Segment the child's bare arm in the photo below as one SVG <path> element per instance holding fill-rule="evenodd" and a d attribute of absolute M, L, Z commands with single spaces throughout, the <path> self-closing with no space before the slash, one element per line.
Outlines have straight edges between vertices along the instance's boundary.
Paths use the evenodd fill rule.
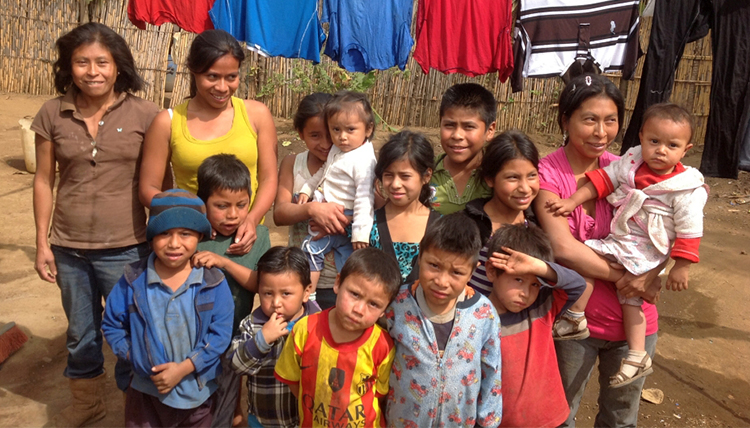
<path fill-rule="evenodd" d="M 689 268 L 692 262 L 683 258 L 675 258 L 675 264 L 670 271 L 667 279 L 666 286 L 667 290 L 679 291 L 688 290 Z"/>
<path fill-rule="evenodd" d="M 291 393 L 292 393 L 295 398 L 298 398 L 299 394 L 299 385 L 298 383 L 296 384 L 288 385 L 289 388 Z"/>
<path fill-rule="evenodd" d="M 356 250 L 357 250 L 368 247 L 370 243 L 366 242 L 352 242 L 353 249 Z"/>
<path fill-rule="evenodd" d="M 553 199 L 546 201 L 546 206 L 547 210 L 557 216 L 568 216 L 572 211 L 583 203 L 597 198 L 598 194 L 596 188 L 592 182 L 588 181 L 585 185 L 580 188 L 567 199 Z"/>
<path fill-rule="evenodd" d="M 298 196 L 297 204 L 300 205 L 302 205 L 308 202 L 310 198 L 307 194 L 301 193 Z"/>
<path fill-rule="evenodd" d="M 209 251 L 200 251 L 193 255 L 192 260 L 193 266 L 211 268 L 215 267 L 226 271 L 236 281 L 244 288 L 253 292 L 257 292 L 257 273 L 253 270 L 239 264 L 225 257 L 221 256 Z"/>

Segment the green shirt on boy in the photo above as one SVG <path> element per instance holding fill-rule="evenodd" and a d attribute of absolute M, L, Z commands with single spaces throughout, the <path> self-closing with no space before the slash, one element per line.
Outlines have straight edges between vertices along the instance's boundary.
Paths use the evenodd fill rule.
<path fill-rule="evenodd" d="M 236 263 L 253 270 L 256 270 L 258 261 L 265 253 L 271 247 L 269 231 L 267 227 L 259 224 L 256 228 L 257 239 L 248 253 L 244 255 L 238 255 L 226 254 L 226 250 L 234 241 L 235 235 L 229 236 L 225 236 L 217 233 L 215 239 L 202 241 L 198 245 L 198 251 L 209 251 L 227 258 Z M 236 335 L 240 322 L 251 313 L 254 301 L 255 293 L 249 291 L 244 288 L 227 272 L 223 271 L 232 294 L 235 306 L 233 325 L 232 338 Z"/>
<path fill-rule="evenodd" d="M 458 193 L 452 175 L 444 167 L 445 154 L 441 154 L 436 157 L 436 166 L 430 181 L 431 197 L 430 201 L 433 209 L 443 215 L 447 215 L 464 209 L 466 203 L 474 199 L 481 198 L 487 198 L 492 196 L 492 190 L 481 177 L 477 169 L 473 170 L 461 197 Z"/>

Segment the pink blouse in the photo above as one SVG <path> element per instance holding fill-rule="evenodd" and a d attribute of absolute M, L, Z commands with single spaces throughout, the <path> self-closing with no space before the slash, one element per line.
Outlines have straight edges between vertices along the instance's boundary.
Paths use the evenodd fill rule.
<path fill-rule="evenodd" d="M 617 298 L 616 289 L 613 283 L 596 279 L 595 287 L 586 309 L 586 315 L 591 336 L 595 338 L 610 341 L 617 341 L 626 340 L 622 323 L 622 310 Z M 549 191 L 556 194 L 561 198 L 568 198 L 577 190 L 576 179 L 562 147 L 541 160 L 539 164 L 540 189 Z M 613 207 L 604 199 L 598 199 L 596 203 L 596 219 L 584 213 L 583 208 L 579 206 L 571 214 L 568 218 L 570 230 L 574 238 L 582 242 L 588 239 L 603 239 L 609 234 L 611 221 L 613 216 Z M 647 336 L 658 331 L 658 313 L 655 306 L 644 302 L 642 307 L 647 321 Z M 602 167 L 619 158 L 606 151 L 599 159 L 599 166 Z"/>

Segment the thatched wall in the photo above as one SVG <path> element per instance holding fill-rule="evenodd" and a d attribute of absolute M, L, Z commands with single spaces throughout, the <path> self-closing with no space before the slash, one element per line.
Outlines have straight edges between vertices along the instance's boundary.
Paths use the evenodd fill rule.
<path fill-rule="evenodd" d="M 39 0 L 0 0 L 0 91 L 53 95 L 52 66 L 56 56 L 54 42 L 61 35 L 83 22 L 94 21 L 105 23 L 124 37 L 130 45 L 138 67 L 147 84 L 146 90 L 140 95 L 159 104 L 173 105 L 186 97 L 189 90 L 189 75 L 184 65 L 186 54 L 195 35 L 180 30 L 171 24 L 139 30 L 127 20 L 127 0 L 73 0 L 61 1 Z M 384 121 L 393 126 L 437 126 L 439 104 L 442 93 L 451 85 L 461 82 L 477 82 L 492 90 L 499 102 L 498 129 L 518 128 L 528 132 L 557 133 L 556 104 L 563 83 L 558 79 L 527 79 L 523 92 L 511 93 L 509 82 L 500 83 L 495 74 L 472 78 L 457 74 L 446 75 L 433 71 L 425 76 L 414 60 L 410 58 L 406 72 L 388 70 L 375 73 L 375 83 L 367 90 L 374 108 Z M 291 118 L 300 99 L 305 95 L 316 90 L 346 87 L 357 88 L 363 76 L 345 72 L 324 56 L 320 65 L 314 66 L 308 61 L 261 57 L 249 51 L 241 73 L 243 79 L 238 96 L 258 99 L 266 103 L 275 116 Z M 709 104 L 711 69 L 711 52 L 710 39 L 706 38 L 688 45 L 677 70 L 672 100 L 686 106 L 696 117 L 696 135 L 704 136 Z M 643 62 L 642 57 L 634 80 L 621 82 L 618 74 L 610 75 L 626 96 L 627 122 L 634 106 Z M 166 76 L 167 58 L 172 43 L 172 56 L 178 67 L 173 90 L 165 102 L 164 84 Z M 646 51 L 651 20 L 647 18 L 642 22 L 641 41 Z"/>

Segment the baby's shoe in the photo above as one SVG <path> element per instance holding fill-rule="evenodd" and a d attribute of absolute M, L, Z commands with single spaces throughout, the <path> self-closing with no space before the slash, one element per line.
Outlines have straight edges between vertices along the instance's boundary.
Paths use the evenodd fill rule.
<path fill-rule="evenodd" d="M 628 356 L 622 359 L 619 371 L 614 375 L 610 377 L 609 384 L 610 388 L 619 388 L 630 384 L 638 379 L 653 373 L 652 361 L 649 355 L 644 351 L 629 351 Z"/>
<path fill-rule="evenodd" d="M 588 338 L 590 334 L 589 330 L 587 327 L 587 321 L 585 315 L 572 312 L 569 310 L 562 314 L 555 322 L 553 328 L 553 340 L 580 340 Z"/>

